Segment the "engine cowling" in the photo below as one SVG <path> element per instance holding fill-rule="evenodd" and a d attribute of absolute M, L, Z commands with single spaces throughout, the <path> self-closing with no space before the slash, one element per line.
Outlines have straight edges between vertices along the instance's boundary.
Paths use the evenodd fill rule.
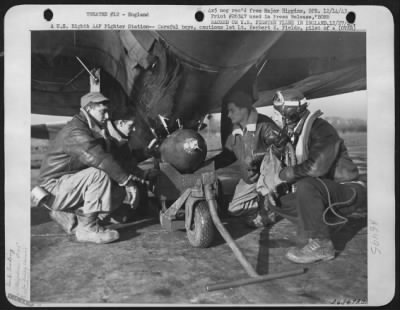
<path fill-rule="evenodd" d="M 201 166 L 205 159 L 207 154 L 207 146 L 205 140 L 198 132 L 190 129 L 178 129 L 166 138 L 160 146 L 161 160 L 170 164 L 180 172 L 183 173 L 191 173 L 197 170 Z"/>

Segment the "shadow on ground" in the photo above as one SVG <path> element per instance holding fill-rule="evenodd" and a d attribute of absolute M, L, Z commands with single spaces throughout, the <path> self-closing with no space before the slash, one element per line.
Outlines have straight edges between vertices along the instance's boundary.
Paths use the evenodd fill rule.
<path fill-rule="evenodd" d="M 46 208 L 42 207 L 35 207 L 31 208 L 31 226 L 36 226 L 51 221 L 51 219 L 49 215 L 49 211 Z"/>
<path fill-rule="evenodd" d="M 245 225 L 243 218 L 231 216 L 227 211 L 229 203 L 232 199 L 232 195 L 223 195 L 218 198 L 217 202 L 218 206 L 218 215 L 221 221 L 225 228 L 231 236 L 233 240 L 238 239 L 254 231 L 256 228 L 251 228 Z M 213 242 L 210 247 L 216 247 L 226 243 L 225 241 L 215 227 L 216 234 Z"/>
<path fill-rule="evenodd" d="M 295 239 L 279 238 L 274 238 L 271 234 L 271 230 L 276 227 L 279 227 L 279 221 L 272 227 L 266 227 L 261 230 L 259 240 L 259 249 L 257 263 L 257 273 L 261 275 L 269 273 L 269 268 L 270 264 L 269 261 L 271 249 L 286 249 L 294 246 L 298 246 Z M 349 241 L 353 240 L 356 235 L 360 233 L 361 230 L 367 226 L 367 216 L 361 217 L 349 217 L 347 223 L 337 228 L 331 228 L 331 238 L 338 255 L 345 250 L 346 246 Z M 287 224 L 296 227 L 292 223 Z M 285 236 L 281 232 L 280 236 Z M 285 251 L 281 253 L 284 255 Z"/>
<path fill-rule="evenodd" d="M 360 230 L 367 226 L 367 217 L 363 217 L 359 218 L 349 218 L 348 222 L 331 233 L 332 241 L 339 255 L 345 248 L 347 243 L 354 238 L 354 236 L 358 234 Z"/>
<path fill-rule="evenodd" d="M 232 218 L 221 218 L 221 222 L 223 223 L 225 228 L 231 236 L 233 240 L 239 239 L 240 238 L 250 233 L 255 230 L 255 229 L 247 227 L 241 220 L 242 219 Z M 226 243 L 222 236 L 219 233 L 215 228 L 216 232 L 214 239 L 214 240 L 210 247 L 217 247 L 221 245 Z"/>
<path fill-rule="evenodd" d="M 126 226 L 122 226 L 121 228 L 118 228 L 118 233 L 119 231 L 120 236 L 119 240 L 116 242 L 121 242 L 127 240 L 129 240 L 141 234 L 136 231 L 146 227 L 159 223 L 158 219 L 152 218 L 137 218 L 135 222 L 127 224 Z M 109 227 L 112 228 L 112 226 Z"/>

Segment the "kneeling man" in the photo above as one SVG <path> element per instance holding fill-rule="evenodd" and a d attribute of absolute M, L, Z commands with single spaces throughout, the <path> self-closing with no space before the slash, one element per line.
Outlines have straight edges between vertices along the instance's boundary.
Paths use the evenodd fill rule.
<path fill-rule="evenodd" d="M 271 203 L 270 207 L 277 213 L 297 224 L 299 241 L 304 244 L 288 250 L 286 257 L 296 263 L 310 263 L 320 260 L 329 260 L 335 258 L 335 249 L 330 237 L 329 226 L 347 222 L 345 216 L 366 207 L 366 183 L 360 180 L 358 169 L 349 156 L 347 149 L 334 127 L 319 116 L 323 115 L 319 110 L 313 113 L 307 109 L 308 104 L 304 96 L 299 90 L 290 89 L 281 92 L 277 92 L 273 100 L 274 109 L 277 117 L 275 121 L 283 128 L 284 135 L 288 136 L 295 150 L 291 156 L 295 161 L 285 167 L 281 167 L 279 159 L 271 155 L 265 157 L 261 167 L 261 175 L 257 187 L 258 191 L 270 198 Z M 328 220 L 326 216 L 331 211 L 336 217 L 336 221 Z M 289 186 L 293 187 L 292 191 L 288 191 Z"/>
<path fill-rule="evenodd" d="M 216 169 L 223 168 L 238 160 L 241 174 L 241 178 L 236 186 L 232 200 L 229 204 L 228 211 L 230 215 L 244 217 L 246 224 L 251 227 L 263 227 L 274 223 L 274 216 L 259 200 L 259 196 L 256 190 L 257 181 L 260 175 L 260 165 L 263 157 L 255 154 L 262 153 L 270 147 L 274 146 L 274 149 L 279 149 L 279 129 L 275 123 L 267 116 L 258 113 L 252 105 L 253 101 L 249 94 L 239 91 L 234 91 L 225 98 L 228 110 L 228 117 L 231 121 L 233 126 L 233 131 L 228 137 L 221 153 L 208 161 L 214 160 Z"/>
<path fill-rule="evenodd" d="M 98 224 L 99 214 L 102 218 L 121 205 L 123 199 L 127 196 L 129 204 L 134 205 L 137 201 L 137 182 L 139 178 L 127 171 L 113 155 L 110 149 L 110 138 L 105 124 L 109 118 L 108 113 L 108 98 L 98 92 L 91 92 L 81 98 L 81 108 L 80 113 L 74 116 L 57 135 L 50 144 L 49 149 L 42 163 L 39 179 L 39 185 L 51 194 L 48 202 L 53 210 L 50 214 L 52 218 L 60 224 L 67 232 L 72 233 L 73 227 L 78 241 L 85 242 L 106 243 L 119 239 L 119 233 L 115 230 L 107 229 Z M 78 225 L 74 228 L 74 220 L 77 219 Z"/>

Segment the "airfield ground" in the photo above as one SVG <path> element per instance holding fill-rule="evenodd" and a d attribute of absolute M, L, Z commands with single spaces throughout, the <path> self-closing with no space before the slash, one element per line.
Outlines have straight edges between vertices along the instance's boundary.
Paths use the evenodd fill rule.
<path fill-rule="evenodd" d="M 241 287 L 211 292 L 206 292 L 205 285 L 217 282 L 245 278 L 246 274 L 223 239 L 218 235 L 209 249 L 191 248 L 184 231 L 166 232 L 160 225 L 157 217 L 151 214 L 137 219 L 132 225 L 119 229 L 121 237 L 119 241 L 106 245 L 76 243 L 73 237 L 66 235 L 49 217 L 45 208 L 31 208 L 31 301 L 42 305 L 90 303 L 101 304 L 109 303 L 122 304 L 163 304 L 167 306 L 175 304 L 222 304 L 226 305 L 247 304 L 331 304 L 355 301 L 367 302 L 367 216 L 350 218 L 349 222 L 339 230 L 332 230 L 332 238 L 338 252 L 335 260 L 300 266 L 288 261 L 283 257 L 288 247 L 294 245 L 295 226 L 283 219 L 269 229 L 251 229 L 244 226 L 237 218 L 221 218 L 225 226 L 259 274 L 266 274 L 307 267 L 304 274 Z M 366 134 L 345 134 L 345 138 L 351 155 L 359 166 L 362 173 L 366 173 Z M 227 200 L 238 178 L 237 170 L 232 166 L 218 172 Z M 32 145 L 32 187 L 36 184 L 38 170 L 35 162 L 45 146 Z"/>

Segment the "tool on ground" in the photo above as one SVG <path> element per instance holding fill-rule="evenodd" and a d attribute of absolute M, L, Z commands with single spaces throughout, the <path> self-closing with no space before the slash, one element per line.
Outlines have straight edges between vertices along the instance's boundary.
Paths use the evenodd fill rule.
<path fill-rule="evenodd" d="M 296 269 L 298 270 L 294 270 L 277 273 L 264 275 L 256 275 L 258 276 L 231 281 L 216 283 L 211 285 L 207 285 L 206 288 L 207 291 L 212 291 L 230 288 L 246 285 L 263 282 L 266 281 L 285 277 L 297 275 L 304 273 L 306 271 L 303 269 Z"/>

